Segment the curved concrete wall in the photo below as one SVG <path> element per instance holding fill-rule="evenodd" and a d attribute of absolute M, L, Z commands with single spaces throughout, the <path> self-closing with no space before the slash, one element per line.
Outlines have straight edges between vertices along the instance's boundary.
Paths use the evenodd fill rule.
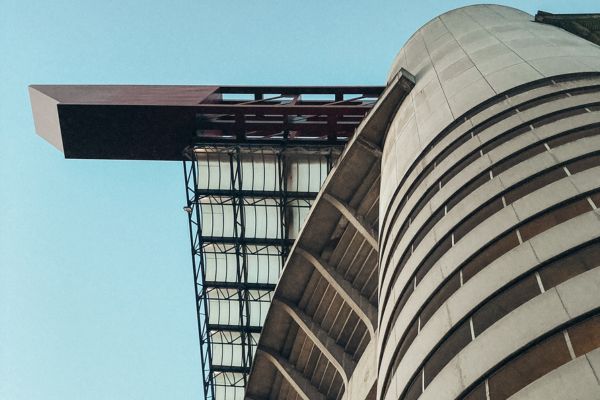
<path fill-rule="evenodd" d="M 558 28 L 533 22 L 533 17 L 521 11 L 501 6 L 481 5 L 457 9 L 432 20 L 412 36 L 394 61 L 391 78 L 403 67 L 417 77 L 415 87 L 392 118 L 383 149 L 380 192 L 378 378 L 378 399 L 467 399 L 542 398 L 552 392 L 561 398 L 596 398 L 600 392 L 597 379 L 600 320 L 600 154 L 600 47 Z M 557 386 L 561 379 L 569 383 Z"/>
<path fill-rule="evenodd" d="M 416 86 L 397 114 L 385 146 L 387 151 L 398 151 L 404 156 L 392 164 L 384 166 L 395 169 L 397 177 L 402 177 L 413 160 L 409 155 L 416 155 L 445 127 L 468 110 L 495 95 L 516 86 L 542 78 L 567 73 L 591 71 L 600 71 L 600 48 L 592 43 L 553 26 L 533 22 L 532 16 L 519 10 L 501 6 L 483 5 L 456 9 L 433 19 L 411 37 L 396 58 L 390 73 L 390 79 L 403 67 L 416 76 Z M 381 209 L 385 210 L 390 196 L 383 187 Z M 404 136 L 402 132 L 411 132 L 410 136 L 396 144 L 398 138 Z M 391 162 L 387 156 L 384 161 Z"/>

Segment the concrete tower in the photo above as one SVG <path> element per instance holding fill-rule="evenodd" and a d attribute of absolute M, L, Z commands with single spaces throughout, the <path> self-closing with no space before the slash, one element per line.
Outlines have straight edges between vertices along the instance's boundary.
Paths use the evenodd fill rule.
<path fill-rule="evenodd" d="M 397 56 L 390 76 L 403 67 L 415 75 L 417 84 L 391 120 L 383 151 L 380 202 L 380 255 L 379 278 L 378 392 L 381 399 L 436 399 L 465 397 L 471 399 L 538 398 L 600 398 L 598 382 L 600 357 L 600 317 L 596 316 L 600 301 L 600 219 L 600 79 L 600 47 L 557 27 L 534 22 L 531 15 L 511 8 L 485 5 L 454 10 L 433 19 L 413 35 Z"/>
<path fill-rule="evenodd" d="M 248 399 L 499 399 L 600 399 L 600 46 L 555 26 L 536 22 L 533 16 L 512 8 L 480 4 L 451 11 L 430 21 L 411 37 L 394 61 L 385 93 L 360 127 L 325 183 L 290 254 L 265 324 L 246 394 Z"/>

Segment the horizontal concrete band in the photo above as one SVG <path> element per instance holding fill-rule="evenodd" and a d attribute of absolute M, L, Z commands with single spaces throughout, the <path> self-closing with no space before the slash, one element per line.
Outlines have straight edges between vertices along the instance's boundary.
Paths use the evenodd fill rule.
<path fill-rule="evenodd" d="M 458 119 L 457 122 L 465 120 L 459 124 L 454 123 L 439 134 L 437 138 L 424 150 L 409 168 L 391 197 L 389 206 L 384 207 L 385 213 L 382 219 L 381 238 L 387 238 L 388 231 L 394 223 L 388 219 L 398 219 L 398 214 L 403 207 L 398 205 L 406 202 L 406 196 L 409 191 L 413 191 L 418 178 L 419 182 L 434 169 L 451 147 L 456 145 L 467 134 L 478 133 L 482 130 L 489 129 L 488 125 L 497 123 L 498 118 L 503 116 L 507 119 L 517 110 L 524 107 L 528 108 L 532 105 L 539 106 L 540 100 L 552 101 L 554 95 L 585 91 L 600 84 L 600 79 L 591 77 L 591 78 L 582 79 L 575 76 L 573 81 L 561 81 L 556 83 L 548 78 L 544 80 L 545 86 L 538 86 L 534 84 L 524 85 L 529 89 L 520 95 L 517 94 L 507 98 L 505 93 L 497 96 L 499 103 L 493 107 L 480 109 L 476 107 L 477 114 Z M 384 240 L 382 247 L 386 248 L 387 240 Z"/>
<path fill-rule="evenodd" d="M 447 275 L 440 272 L 436 272 L 437 267 L 434 266 L 432 274 L 424 277 L 423 281 L 418 286 L 403 308 L 401 313 L 395 314 L 390 319 L 389 323 L 394 325 L 394 331 L 382 339 L 381 343 L 383 350 L 382 358 L 390 357 L 394 350 L 386 347 L 387 339 L 395 337 L 407 329 L 407 324 L 413 324 L 416 317 L 431 298 L 445 283 L 448 278 L 455 275 L 456 270 L 452 271 Z M 539 199 L 552 201 L 552 203 L 546 201 L 539 206 L 550 206 L 561 203 L 570 196 L 578 197 L 579 193 L 583 193 L 600 186 L 600 166 L 577 174 L 562 180 L 562 184 L 558 182 L 554 185 L 542 189 L 536 196 L 532 193 L 528 203 L 535 204 Z M 522 202 L 521 206 L 517 203 L 517 211 L 521 218 L 527 220 L 530 216 L 535 214 L 539 215 L 539 208 L 529 209 L 523 208 L 527 203 Z M 568 192 L 561 196 L 552 195 L 553 190 L 562 187 L 572 188 Z M 399 323 L 399 321 L 404 321 L 404 323 Z"/>
<path fill-rule="evenodd" d="M 476 382 L 507 359 L 546 335 L 571 321 L 600 308 L 600 299 L 592 291 L 600 289 L 600 267 L 577 276 L 537 296 L 499 320 L 460 351 L 440 372 L 427 387 L 420 398 L 454 399 L 458 397 Z M 385 398 L 390 399 L 397 398 L 405 389 L 408 382 L 402 385 L 403 379 L 395 376 Z M 456 379 L 456 372 L 461 373 L 463 381 Z M 396 373 L 405 376 L 403 369 L 398 369 Z"/>
<path fill-rule="evenodd" d="M 539 154 L 502 173 L 475 190 L 468 198 L 464 199 L 452 209 L 439 221 L 433 227 L 425 236 L 408 261 L 400 271 L 395 286 L 395 295 L 391 296 L 395 303 L 414 274 L 418 267 L 438 241 L 447 235 L 469 216 L 479 209 L 485 203 L 511 190 L 520 182 L 526 182 L 529 177 L 542 171 L 556 166 L 567 161 L 595 151 L 600 151 L 600 136 L 587 139 L 583 139 L 554 148 L 552 152 Z M 389 321 L 394 308 L 387 307 L 382 316 L 382 332 L 386 331 L 386 321 Z M 470 173 L 471 177 L 479 171 L 485 171 L 485 167 L 483 166 Z M 427 210 L 423 216 L 430 215 L 434 212 Z M 597 186 L 587 186 L 588 190 Z M 491 164 L 488 160 L 484 165 Z"/>
<path fill-rule="evenodd" d="M 384 358 L 380 371 L 386 371 L 382 378 L 384 384 L 389 373 L 395 372 L 399 375 L 394 378 L 398 385 L 407 384 L 409 380 L 423 364 L 425 360 L 449 332 L 494 294 L 500 291 L 504 287 L 525 274 L 538 269 L 550 260 L 584 243 L 600 238 L 600 211 L 594 210 L 568 221 L 549 230 L 518 246 L 494 261 L 456 291 L 433 315 L 419 333 L 394 371 L 389 370 L 395 340 L 391 340 L 389 344 L 390 350 L 384 353 Z M 415 310 L 427 295 L 426 288 L 406 303 L 407 314 L 401 315 L 389 337 L 399 340 L 410 322 L 410 311 Z M 444 278 L 439 274 L 434 274 L 428 283 L 428 288 L 437 285 Z M 568 240 L 564 237 L 567 231 Z"/>
<path fill-rule="evenodd" d="M 600 371 L 600 349 L 596 349 L 591 352 L 565 364 L 545 375 L 514 395 L 509 398 L 512 400 L 561 400 L 570 398 L 577 392 L 577 399 L 584 400 L 598 400 L 600 392 L 600 385 L 596 377 Z M 594 369 L 592 362 L 595 362 L 595 371 Z"/>
<path fill-rule="evenodd" d="M 476 175 L 486 169 L 485 163 L 489 169 L 495 164 L 511 156 L 517 149 L 521 150 L 538 142 L 570 131 L 576 128 L 600 122 L 600 112 L 585 113 L 586 100 L 594 98 L 591 94 L 588 99 L 577 97 L 569 98 L 571 103 L 575 103 L 573 99 L 585 101 L 579 106 L 583 108 L 584 114 L 565 118 L 559 121 L 536 128 L 522 134 L 495 148 L 488 153 L 482 154 L 474 163 L 458 173 L 449 181 L 442 186 L 441 181 L 445 173 L 452 167 L 456 168 L 460 163 L 481 151 L 485 145 L 500 136 L 520 127 L 531 125 L 532 119 L 524 122 L 517 118 L 508 130 L 501 129 L 484 136 L 477 135 L 455 150 L 452 154 L 452 163 L 443 164 L 436 168 L 430 176 L 421 183 L 425 186 L 425 190 L 421 190 L 421 196 L 412 196 L 398 219 L 394 228 L 391 232 L 403 232 L 406 225 L 411 224 L 415 218 L 414 211 L 416 204 L 424 198 L 428 188 L 436 188 L 437 192 L 429 201 L 434 209 L 439 208 L 455 192 Z M 387 272 L 391 256 L 388 252 L 392 249 L 397 252 L 397 238 L 383 248 L 384 255 L 381 259 L 383 275 L 381 286 L 382 297 L 386 300 L 390 277 Z M 398 221 L 404 221 L 400 227 Z M 475 175 L 469 175 L 468 171 Z"/>
<path fill-rule="evenodd" d="M 579 74 L 570 74 L 563 77 L 564 80 L 557 81 L 549 78 L 523 85 L 522 92 L 514 93 L 508 91 L 495 96 L 491 105 L 481 104 L 452 122 L 431 141 L 406 170 L 394 191 L 389 197 L 389 203 L 382 205 L 383 218 L 381 222 L 382 228 L 382 238 L 387 234 L 385 227 L 391 227 L 389 220 L 398 212 L 398 204 L 406 201 L 405 197 L 415 183 L 436 168 L 440 160 L 448 156 L 446 154 L 452 147 L 457 145 L 465 135 L 476 134 L 494 124 L 508 118 L 520 109 L 538 106 L 540 102 L 552 102 L 557 94 L 576 93 L 581 93 L 600 84 L 599 73 L 590 73 L 583 77 Z"/>
<path fill-rule="evenodd" d="M 447 157 L 442 160 L 433 161 L 435 166 L 427 175 L 420 175 L 418 185 L 410 188 L 411 196 L 404 198 L 402 203 L 394 210 L 394 215 L 390 223 L 382 226 L 383 231 L 388 230 L 381 236 L 383 253 L 382 260 L 386 260 L 390 246 L 388 242 L 394 241 L 394 233 L 402 232 L 406 223 L 411 224 L 414 219 L 415 207 L 423 201 L 429 191 L 436 186 L 445 186 L 451 182 L 440 183 L 446 181 L 446 175 L 475 153 L 485 149 L 500 137 L 506 135 L 523 128 L 529 128 L 535 131 L 537 135 L 545 135 L 552 136 L 548 130 L 556 134 L 584 125 L 583 120 L 578 120 L 573 117 L 566 117 L 560 122 L 533 128 L 537 121 L 552 118 L 565 112 L 560 106 L 556 111 L 548 112 L 547 108 L 535 107 L 537 115 L 532 118 L 524 118 L 526 113 L 517 113 L 503 121 L 502 126 L 495 124 L 473 136 L 469 133 L 462 139 L 463 143 L 448 154 L 453 157 Z M 597 95 L 585 94 L 585 96 L 576 96 L 567 99 L 570 106 L 574 109 L 583 108 L 597 101 Z M 571 125 L 569 121 L 573 121 L 576 125 Z M 420 189 L 419 185 L 425 187 Z M 388 269 L 386 265 L 384 272 Z"/>
<path fill-rule="evenodd" d="M 531 176 L 536 176 L 545 171 L 551 170 L 579 159 L 583 159 L 597 153 L 600 149 L 600 143 L 597 139 L 587 140 L 580 142 L 567 143 L 549 152 L 542 153 L 524 161 L 514 168 L 502 173 L 485 183 L 470 194 L 468 198 L 462 201 L 449 211 L 441 220 L 437 222 L 425 236 L 412 256 L 417 260 L 404 264 L 404 270 L 411 265 L 417 265 L 422 262 L 434 246 L 436 242 L 442 239 L 492 199 L 497 198 L 524 184 L 526 185 Z M 403 282 L 402 277 L 413 276 L 403 270 L 399 274 L 398 280 Z M 434 213 L 425 209 L 423 217 L 426 218 Z M 383 314 L 383 319 L 390 319 Z M 390 315 L 391 310 L 385 310 Z M 427 246 L 430 242 L 434 245 Z M 385 330 L 385 324 L 381 329 Z M 411 233 L 407 231 L 406 236 Z"/>

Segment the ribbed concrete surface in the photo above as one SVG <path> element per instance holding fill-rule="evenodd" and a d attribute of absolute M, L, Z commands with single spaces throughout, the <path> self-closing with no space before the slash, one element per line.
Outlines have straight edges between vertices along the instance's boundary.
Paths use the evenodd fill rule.
<path fill-rule="evenodd" d="M 403 67 L 417 77 L 415 87 L 393 117 L 383 149 L 380 200 L 379 270 L 378 399 L 467 399 L 544 398 L 550 393 L 561 398 L 600 399 L 600 387 L 593 363 L 600 345 L 600 178 L 600 48 L 561 29 L 533 22 L 533 17 L 518 10 L 500 6 L 482 5 L 457 9 L 432 20 L 412 36 L 396 58 L 390 77 Z"/>
<path fill-rule="evenodd" d="M 378 203 L 381 149 L 387 124 L 397 107 L 414 85 L 413 77 L 402 72 L 386 88 L 383 98 L 366 117 L 325 182 L 291 251 L 276 289 L 263 329 L 245 394 L 247 400 L 269 399 L 314 400 L 375 399 L 377 387 L 377 313 L 378 282 L 377 273 L 378 251 Z"/>

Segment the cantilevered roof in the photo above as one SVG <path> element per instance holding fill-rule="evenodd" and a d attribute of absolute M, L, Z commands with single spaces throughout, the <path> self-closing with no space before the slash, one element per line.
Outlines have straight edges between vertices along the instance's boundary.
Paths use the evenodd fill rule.
<path fill-rule="evenodd" d="M 539 10 L 535 16 L 535 21 L 556 26 L 592 42 L 600 46 L 600 14 L 596 13 L 586 14 L 554 14 Z"/>
<path fill-rule="evenodd" d="M 363 354 L 375 355 L 375 332 L 377 328 L 378 246 L 379 190 L 381 151 L 391 117 L 414 85 L 414 77 L 402 69 L 388 86 L 378 102 L 362 123 L 324 184 L 289 255 L 264 324 L 246 391 L 246 400 L 273 398 L 323 400 L 327 398 L 342 398 L 343 394 L 353 393 L 358 398 L 364 398 L 375 390 L 376 375 L 372 364 L 364 361 Z M 358 379 L 351 379 L 359 370 Z"/>
<path fill-rule="evenodd" d="M 212 143 L 274 143 L 284 141 L 343 143 L 349 138 L 385 88 L 378 86 L 309 87 L 277 86 L 249 87 L 217 86 L 84 85 L 31 85 L 29 90 L 37 133 L 65 154 L 65 158 L 107 159 L 182 160 L 182 151 L 189 145 Z"/>

